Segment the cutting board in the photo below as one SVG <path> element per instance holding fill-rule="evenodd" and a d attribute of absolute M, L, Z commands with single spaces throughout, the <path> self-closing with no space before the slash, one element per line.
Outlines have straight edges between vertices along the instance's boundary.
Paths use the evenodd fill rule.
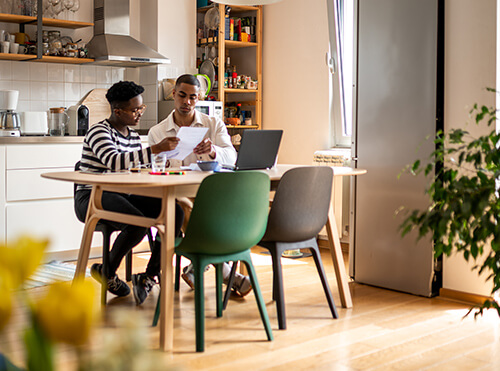
<path fill-rule="evenodd" d="M 92 89 L 82 100 L 82 104 L 88 107 L 89 111 L 89 127 L 109 117 L 111 113 L 110 105 L 106 99 L 105 94 L 107 93 L 107 89 Z"/>

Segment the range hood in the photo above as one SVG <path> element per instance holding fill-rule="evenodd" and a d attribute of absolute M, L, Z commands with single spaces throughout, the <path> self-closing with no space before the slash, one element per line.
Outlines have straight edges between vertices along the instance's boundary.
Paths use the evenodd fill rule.
<path fill-rule="evenodd" d="M 169 64 L 170 60 L 149 47 L 130 36 L 130 7 L 129 0 L 94 0 L 94 37 L 87 45 L 89 57 L 95 59 L 94 64 L 101 65 L 125 67 L 136 67 L 160 64 Z"/>

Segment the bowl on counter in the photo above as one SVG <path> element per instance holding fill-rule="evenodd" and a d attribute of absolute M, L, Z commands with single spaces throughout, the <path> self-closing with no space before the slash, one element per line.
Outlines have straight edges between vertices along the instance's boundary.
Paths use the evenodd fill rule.
<path fill-rule="evenodd" d="M 215 161 L 197 161 L 197 164 L 199 168 L 203 171 L 217 171 L 219 168 L 219 164 L 218 162 L 214 160 Z"/>

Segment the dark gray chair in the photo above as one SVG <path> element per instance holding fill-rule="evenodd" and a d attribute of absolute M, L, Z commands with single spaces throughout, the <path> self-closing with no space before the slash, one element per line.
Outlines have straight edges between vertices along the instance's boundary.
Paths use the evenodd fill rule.
<path fill-rule="evenodd" d="M 279 329 L 286 329 L 286 320 L 282 270 L 280 259 L 284 251 L 294 249 L 309 249 L 312 254 L 333 318 L 339 318 L 323 266 L 319 249 L 316 239 L 317 235 L 327 222 L 328 212 L 331 198 L 333 175 L 333 170 L 329 167 L 301 167 L 287 171 L 283 176 L 279 184 L 270 210 L 266 233 L 258 245 L 267 249 L 271 253 L 273 265 L 273 300 L 276 300 Z M 233 265 L 231 274 L 224 300 L 225 309 L 230 293 L 237 265 Z"/>
<path fill-rule="evenodd" d="M 107 270 L 109 257 L 111 237 L 112 233 L 120 231 L 105 220 L 99 220 L 96 226 L 95 231 L 102 233 L 103 243 L 102 258 L 103 270 L 102 268 L 103 282 L 104 282 L 101 286 L 101 304 L 106 306 L 107 298 L 107 285 L 105 284 L 107 275 Z M 129 251 L 126 256 L 126 281 L 130 283 L 132 272 L 132 251 Z M 147 233 L 150 248 L 152 252 L 154 242 L 150 228 Z M 75 165 L 75 171 L 80 171 L 80 160 Z M 73 190 L 75 195 L 78 184 L 75 183 Z"/>

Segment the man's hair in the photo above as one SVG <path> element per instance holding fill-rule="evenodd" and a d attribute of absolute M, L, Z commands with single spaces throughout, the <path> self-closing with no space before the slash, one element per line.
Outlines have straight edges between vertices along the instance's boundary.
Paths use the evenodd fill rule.
<path fill-rule="evenodd" d="M 188 74 L 184 74 L 177 78 L 175 85 L 176 90 L 180 85 L 180 84 L 185 83 L 191 85 L 198 86 L 196 87 L 201 88 L 201 85 L 199 81 L 194 75 Z"/>
<path fill-rule="evenodd" d="M 138 85 L 131 81 L 120 81 L 111 86 L 108 90 L 106 94 L 106 98 L 110 104 L 113 108 L 117 108 L 124 103 L 137 96 L 144 92 L 144 86 Z"/>

